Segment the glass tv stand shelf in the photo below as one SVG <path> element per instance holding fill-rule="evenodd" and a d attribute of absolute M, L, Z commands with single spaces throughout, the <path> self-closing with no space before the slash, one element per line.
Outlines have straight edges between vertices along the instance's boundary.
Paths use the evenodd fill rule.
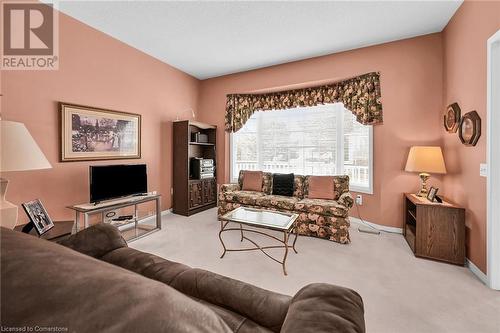
<path fill-rule="evenodd" d="M 111 224 L 115 225 L 121 232 L 126 241 L 131 241 L 143 237 L 161 229 L 161 195 L 157 194 L 149 194 L 142 196 L 134 196 L 107 201 L 96 204 L 91 203 L 87 203 L 69 206 L 67 208 L 75 211 L 75 232 L 89 227 L 91 216 L 99 214 L 101 224 L 106 221 L 106 214 L 122 208 L 133 207 L 133 214 L 131 219 L 120 221 L 112 221 Z M 138 205 L 155 201 L 155 214 L 141 217 L 139 215 Z M 83 214 L 83 221 L 80 219 Z"/>

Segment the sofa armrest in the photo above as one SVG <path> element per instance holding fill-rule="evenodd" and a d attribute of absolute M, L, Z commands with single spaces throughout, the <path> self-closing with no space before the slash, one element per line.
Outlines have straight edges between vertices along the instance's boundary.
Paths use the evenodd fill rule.
<path fill-rule="evenodd" d="M 128 247 L 126 242 L 117 228 L 109 224 L 99 223 L 81 231 L 80 231 L 58 243 L 74 250 L 93 257 L 99 258 L 112 251 L 119 248 Z"/>
<path fill-rule="evenodd" d="M 235 191 L 240 190 L 240 187 L 238 183 L 230 183 L 228 184 L 222 184 L 220 187 L 220 192 L 224 192 Z"/>
<path fill-rule="evenodd" d="M 365 333 L 364 311 L 362 298 L 354 291 L 350 289 L 322 283 L 317 283 L 308 285 L 303 288 L 293 297 L 281 331 L 283 333 L 326 332 Z"/>
<path fill-rule="evenodd" d="M 349 209 L 353 206 L 354 202 L 353 198 L 350 192 L 345 192 L 341 194 L 337 201 L 340 204 L 346 207 Z"/>

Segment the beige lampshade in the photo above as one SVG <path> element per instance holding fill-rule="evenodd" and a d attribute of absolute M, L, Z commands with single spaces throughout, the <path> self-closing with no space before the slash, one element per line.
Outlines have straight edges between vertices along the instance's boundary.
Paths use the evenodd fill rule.
<path fill-rule="evenodd" d="M 414 172 L 418 172 L 436 174 L 446 174 L 446 169 L 445 164 L 441 148 L 438 146 L 413 146 L 410 150 L 406 164 L 405 171 Z"/>
<path fill-rule="evenodd" d="M 0 153 L 1 160 L 0 167 L 0 171 L 19 171 L 43 169 L 47 169 L 52 167 L 39 147 L 23 123 L 1 120 L 1 140 L 0 144 L 1 148 Z"/>

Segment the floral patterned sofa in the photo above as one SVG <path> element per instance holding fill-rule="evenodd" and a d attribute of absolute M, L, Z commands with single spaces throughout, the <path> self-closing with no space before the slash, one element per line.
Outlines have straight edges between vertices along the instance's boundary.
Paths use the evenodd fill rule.
<path fill-rule="evenodd" d="M 327 239 L 344 244 L 349 243 L 350 239 L 348 229 L 350 225 L 348 213 L 353 204 L 353 199 L 349 191 L 349 176 L 334 176 L 336 200 L 314 199 L 308 198 L 308 176 L 294 175 L 294 193 L 292 197 L 272 195 L 272 187 L 273 173 L 263 173 L 263 179 L 262 192 L 250 191 L 242 191 L 243 175 L 243 169 L 239 175 L 238 184 L 222 184 L 218 196 L 218 215 L 221 216 L 238 207 L 243 206 L 298 213 L 299 215 L 297 222 L 299 234 Z"/>

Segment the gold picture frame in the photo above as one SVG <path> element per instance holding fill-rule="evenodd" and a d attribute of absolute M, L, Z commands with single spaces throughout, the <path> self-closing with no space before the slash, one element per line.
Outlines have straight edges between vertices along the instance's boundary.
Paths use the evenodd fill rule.
<path fill-rule="evenodd" d="M 61 131 L 60 135 L 61 143 L 61 151 L 60 162 L 79 161 L 103 160 L 126 159 L 137 159 L 141 158 L 141 115 L 130 113 L 80 105 L 59 102 Z"/>

